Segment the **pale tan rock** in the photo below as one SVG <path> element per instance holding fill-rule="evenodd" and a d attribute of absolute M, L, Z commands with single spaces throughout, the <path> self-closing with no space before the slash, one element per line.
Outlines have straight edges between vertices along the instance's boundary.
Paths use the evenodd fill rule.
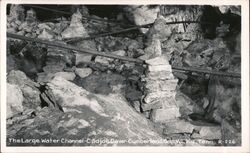
<path fill-rule="evenodd" d="M 76 53 L 76 65 L 78 65 L 82 63 L 89 63 L 91 61 L 92 57 L 92 55 L 91 54 L 83 53 Z"/>

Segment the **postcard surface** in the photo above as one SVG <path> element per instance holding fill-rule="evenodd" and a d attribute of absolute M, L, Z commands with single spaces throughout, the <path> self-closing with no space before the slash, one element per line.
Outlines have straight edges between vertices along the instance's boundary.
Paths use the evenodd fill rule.
<path fill-rule="evenodd" d="M 249 1 L 245 0 L 220 2 L 214 1 L 156 1 L 152 2 L 144 1 L 68 1 L 58 0 L 54 1 L 5 0 L 1 2 L 1 127 L 1 152 L 157 152 L 249 152 Z"/>

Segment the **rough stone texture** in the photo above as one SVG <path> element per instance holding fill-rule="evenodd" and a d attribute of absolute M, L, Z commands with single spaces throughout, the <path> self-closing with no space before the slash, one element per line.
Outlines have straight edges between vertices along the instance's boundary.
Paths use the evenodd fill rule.
<path fill-rule="evenodd" d="M 146 81 L 145 90 L 146 88 L 147 92 L 151 92 L 164 91 L 174 91 L 176 88 L 178 80 L 176 79 L 172 80 L 158 80 L 160 81 L 150 80 Z"/>
<path fill-rule="evenodd" d="M 175 97 L 175 90 L 178 80 L 174 79 L 171 66 L 168 61 L 168 57 L 162 54 L 161 46 L 161 42 L 159 38 L 154 38 L 149 46 L 145 49 L 146 57 L 145 55 L 147 66 L 146 76 L 141 79 L 143 83 L 144 95 L 143 100 L 141 106 L 143 111 L 153 110 L 150 115 L 150 119 L 154 122 L 165 122 L 169 120 L 174 120 L 180 116 L 179 109 L 176 104 Z"/>
<path fill-rule="evenodd" d="M 120 56 L 126 56 L 126 52 L 123 50 L 120 50 L 112 52 L 112 54 Z"/>
<path fill-rule="evenodd" d="M 6 109 L 7 113 L 7 118 L 13 117 L 12 116 L 17 114 L 23 112 L 23 107 L 22 103 L 24 98 L 23 97 L 21 89 L 16 85 L 15 84 L 11 84 L 7 83 L 7 106 L 6 104 L 7 110 Z"/>
<path fill-rule="evenodd" d="M 90 75 L 91 73 L 92 75 L 92 71 L 93 72 L 91 68 L 76 68 L 75 70 L 75 74 L 82 78 L 84 78 Z"/>
<path fill-rule="evenodd" d="M 173 72 L 172 71 L 171 65 L 157 65 L 153 66 L 148 66 L 148 70 L 151 72 L 156 71 L 158 72 L 163 71 Z"/>
<path fill-rule="evenodd" d="M 155 92 L 147 93 L 147 94 L 144 98 L 144 102 L 146 103 L 150 103 L 156 101 L 161 98 L 174 96 L 176 94 L 172 93 L 171 93 L 167 91 L 157 91 L 159 92 Z"/>
<path fill-rule="evenodd" d="M 150 29 L 148 33 L 147 32 L 148 37 L 148 41 L 149 43 L 155 40 L 155 39 L 162 40 L 162 39 L 165 40 L 171 36 L 173 29 L 173 27 L 168 25 L 166 25 L 166 21 L 167 22 L 164 17 L 160 16 L 156 19 L 156 20 L 153 25 Z"/>
<path fill-rule="evenodd" d="M 191 99 L 186 95 L 182 93 L 179 91 L 177 91 L 177 93 L 175 97 L 176 97 L 176 103 L 179 108 L 180 108 L 180 112 L 183 117 L 187 117 L 189 115 L 193 113 L 199 114 L 203 114 L 205 112 L 204 108 L 198 105 Z"/>
<path fill-rule="evenodd" d="M 153 58 L 145 61 L 147 64 L 152 66 L 159 65 L 167 65 L 170 63 L 166 60 L 167 58 L 168 57 L 160 56 L 159 57 Z"/>
<path fill-rule="evenodd" d="M 60 77 L 55 77 L 49 84 L 50 87 L 56 98 L 61 104 L 65 112 L 63 113 L 45 108 L 38 112 L 36 117 L 31 119 L 22 121 L 17 125 L 8 127 L 7 137 L 17 138 L 21 137 L 25 139 L 32 138 L 50 138 L 59 139 L 63 138 L 68 139 L 75 139 L 90 138 L 91 140 L 96 139 L 105 139 L 126 140 L 131 139 L 135 140 L 144 139 L 160 139 L 162 138 L 154 129 L 151 123 L 149 123 L 147 119 L 137 113 L 130 107 L 122 96 L 118 94 L 112 94 L 108 96 L 95 94 L 92 94 L 80 87 Z M 127 142 L 123 143 L 110 143 L 112 144 L 104 143 L 105 144 L 95 143 L 74 142 L 72 143 L 54 143 L 42 144 L 46 146 L 52 145 L 57 146 L 106 146 L 145 145 L 155 145 L 153 144 L 140 144 L 136 142 L 132 144 Z M 11 144 L 7 142 L 7 145 L 19 145 L 17 144 Z M 41 143 L 37 143 L 35 145 L 41 145 Z M 28 143 L 23 145 L 32 145 Z"/>
<path fill-rule="evenodd" d="M 36 85 L 33 81 L 28 78 L 22 71 L 16 71 L 12 70 L 8 75 L 7 77 L 7 81 L 8 83 L 18 85 L 22 92 L 24 99 L 23 104 L 24 108 L 35 109 L 37 109 L 40 105 L 41 102 L 39 97 L 40 91 L 35 87 Z"/>
<path fill-rule="evenodd" d="M 165 123 L 165 127 L 163 133 L 167 135 L 177 133 L 191 133 L 189 134 L 193 133 L 193 132 L 196 128 L 196 130 L 200 129 L 196 127 L 198 126 L 192 124 L 189 122 L 182 120 L 176 120 L 178 121 L 174 121 Z"/>
<path fill-rule="evenodd" d="M 175 120 L 179 117 L 180 117 L 179 108 L 175 107 L 170 107 L 172 108 L 168 108 L 156 109 L 152 110 L 152 112 L 150 118 L 153 122 L 158 122 L 163 123 L 168 121 Z"/>
<path fill-rule="evenodd" d="M 143 25 L 147 24 L 152 23 L 156 20 L 157 16 L 157 15 L 160 10 L 159 6 L 157 6 L 153 8 L 151 8 L 145 5 L 146 6 L 131 6 L 125 7 L 125 11 L 127 12 L 127 17 L 137 25 Z M 141 28 L 142 33 L 145 33 L 149 30 L 146 28 Z"/>
<path fill-rule="evenodd" d="M 143 103 L 142 102 L 141 107 L 143 111 L 147 111 L 153 109 L 159 109 L 163 107 L 162 101 L 155 101 L 157 102 L 147 103 L 149 104 Z"/>
<path fill-rule="evenodd" d="M 220 140 L 222 139 L 221 128 L 220 126 L 202 126 L 200 130 L 199 129 L 199 133 L 195 133 L 190 137 L 194 138 L 198 139 L 198 138 L 211 140 L 216 139 L 220 139 Z"/>
<path fill-rule="evenodd" d="M 111 58 L 109 58 L 101 56 L 97 56 L 95 59 L 96 64 L 97 63 L 100 63 L 106 65 L 110 64 L 108 63 L 111 62 L 114 60 Z"/>
<path fill-rule="evenodd" d="M 161 47 L 161 43 L 159 39 L 156 39 L 152 40 L 152 41 L 144 51 L 145 51 L 145 55 L 142 56 L 147 58 L 146 59 L 146 60 L 152 58 L 159 56 L 162 54 Z"/>
<path fill-rule="evenodd" d="M 151 72 L 146 74 L 146 77 L 151 80 L 169 80 L 174 79 L 174 76 L 171 72 L 167 71 L 162 71 L 158 72 Z"/>
<path fill-rule="evenodd" d="M 57 72 L 56 74 L 55 72 L 55 77 L 58 76 L 59 76 L 69 81 L 73 81 L 74 80 L 76 76 L 75 73 L 71 72 Z"/>
<path fill-rule="evenodd" d="M 49 31 L 45 29 L 44 28 L 42 32 L 40 35 L 39 34 L 37 38 L 47 40 L 53 40 L 54 36 L 51 32 L 47 32 Z"/>
<path fill-rule="evenodd" d="M 97 94 L 103 94 L 108 95 L 109 93 L 116 92 L 114 87 L 119 87 L 119 86 L 123 87 L 125 84 L 125 78 L 122 76 L 118 74 L 111 74 L 113 73 L 108 74 L 102 73 L 98 75 L 93 73 L 87 77 L 83 78 L 76 78 L 74 81 L 76 84 L 82 87 L 90 92 Z"/>
<path fill-rule="evenodd" d="M 225 14 L 226 13 L 227 13 L 230 9 L 231 13 L 239 15 L 241 15 L 241 7 L 239 6 L 229 5 L 231 6 L 227 5 L 222 5 L 218 6 L 218 7 L 221 13 Z"/>
<path fill-rule="evenodd" d="M 62 37 L 62 38 L 66 38 L 83 37 L 87 37 L 89 36 L 87 32 L 82 23 L 82 16 L 79 10 L 77 12 L 72 15 L 72 17 L 71 21 L 70 26 L 61 33 Z"/>
<path fill-rule="evenodd" d="M 17 20 L 21 22 L 22 20 L 23 22 L 25 18 L 24 9 L 21 5 L 16 4 L 12 4 L 10 8 L 10 13 L 8 17 L 9 22 L 10 21 Z"/>
<path fill-rule="evenodd" d="M 91 61 L 93 55 L 85 53 L 76 53 L 76 65 L 75 63 L 76 66 L 82 63 L 87 63 Z"/>

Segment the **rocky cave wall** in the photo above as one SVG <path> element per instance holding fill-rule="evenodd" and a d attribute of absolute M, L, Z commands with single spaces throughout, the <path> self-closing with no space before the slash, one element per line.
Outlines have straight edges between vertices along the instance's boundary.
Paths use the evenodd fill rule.
<path fill-rule="evenodd" d="M 147 64 L 143 65 L 85 53 L 74 52 L 60 48 L 8 38 L 7 43 L 7 69 L 8 95 L 7 99 L 8 137 L 39 137 L 44 136 L 57 138 L 62 137 L 73 138 L 80 133 L 79 137 L 110 138 L 158 139 L 162 138 L 173 139 L 184 139 L 183 145 L 188 145 L 185 140 L 195 140 L 197 146 L 199 140 L 207 140 L 213 145 L 239 145 L 241 137 L 241 112 L 240 83 L 239 79 L 178 71 L 171 70 L 174 66 L 203 68 L 227 72 L 240 72 L 240 8 L 236 6 L 221 7 L 211 6 L 107 6 L 48 6 L 53 9 L 68 11 L 67 16 L 53 12 L 47 19 L 43 9 L 33 8 L 27 5 L 10 5 L 7 20 L 7 32 L 34 38 L 52 41 L 64 42 L 72 38 L 94 36 L 101 33 L 123 29 L 132 24 L 139 25 L 153 23 L 150 28 L 141 28 L 130 33 L 124 33 L 80 41 L 70 44 L 82 48 L 90 50 L 145 60 Z M 213 24 L 192 23 L 174 24 L 167 24 L 168 22 L 181 21 L 197 21 L 213 23 Z M 235 140 L 229 144 L 222 143 L 218 140 Z M 87 16 L 98 20 L 84 20 Z M 16 92 L 16 96 L 12 98 L 10 91 Z M 114 25 L 113 21 L 124 23 Z M 115 9 L 115 12 L 109 13 L 111 8 Z M 90 144 L 74 144 L 70 145 L 92 145 Z M 106 22 L 100 20 L 110 20 L 113 22 Z M 120 127 L 120 125 L 127 125 L 127 127 Z"/>

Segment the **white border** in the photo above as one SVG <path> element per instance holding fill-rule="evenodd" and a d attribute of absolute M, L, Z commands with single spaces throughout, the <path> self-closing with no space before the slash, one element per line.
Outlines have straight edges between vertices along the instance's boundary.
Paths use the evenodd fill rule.
<path fill-rule="evenodd" d="M 152 1 L 148 0 L 140 0 L 135 1 L 123 0 L 107 0 L 103 1 L 79 0 L 73 0 L 69 1 L 65 0 L 22 0 L 1 0 L 1 22 L 0 26 L 1 28 L 1 32 L 0 36 L 1 40 L 0 44 L 1 62 L 0 68 L 1 74 L 0 78 L 1 78 L 1 132 L 1 152 L 143 152 L 147 153 L 156 152 L 221 152 L 237 153 L 244 152 L 250 152 L 249 147 L 249 108 L 250 110 L 249 103 L 249 0 L 182 0 L 156 0 Z M 6 103 L 5 105 L 6 99 L 6 44 L 6 7 L 7 3 L 37 4 L 104 4 L 139 4 L 169 4 L 200 5 L 208 4 L 213 5 L 241 5 L 242 9 L 242 30 L 241 37 L 242 49 L 241 47 L 242 55 L 242 98 L 242 124 L 242 143 L 242 147 L 6 147 Z"/>

